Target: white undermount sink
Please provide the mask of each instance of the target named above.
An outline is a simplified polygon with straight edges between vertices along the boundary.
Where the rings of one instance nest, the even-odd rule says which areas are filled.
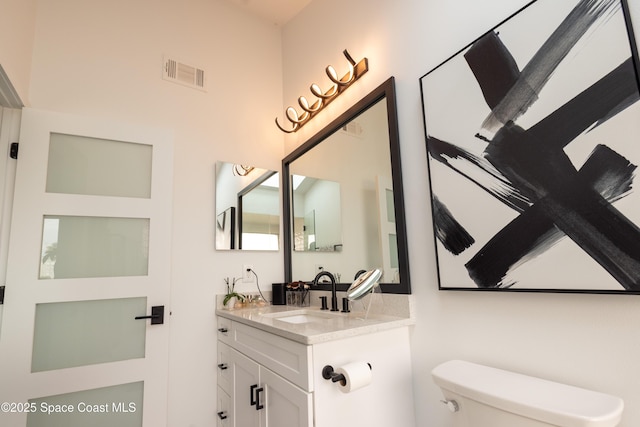
[[[336,314],[335,313],[323,312],[315,310],[295,310],[291,311],[278,313],[271,313],[263,315],[265,317],[273,318],[280,321],[295,324],[299,324],[317,322],[324,322],[331,318],[335,318]]]

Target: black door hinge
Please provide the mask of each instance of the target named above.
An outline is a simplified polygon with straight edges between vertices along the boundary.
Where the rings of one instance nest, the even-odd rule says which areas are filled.
[[[0,286],[0,305],[4,304],[5,288],[5,286]]]
[[[12,159],[16,159],[18,158],[18,154],[19,144],[20,143],[14,142],[10,144],[10,156]]]

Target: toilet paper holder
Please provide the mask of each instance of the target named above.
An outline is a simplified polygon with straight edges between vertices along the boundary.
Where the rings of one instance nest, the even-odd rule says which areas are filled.
[[[336,382],[340,382],[341,385],[344,386],[346,385],[346,379],[343,374],[336,373],[331,365],[326,365],[322,370],[322,377],[326,380],[330,380],[335,383]]]
[[[330,380],[335,383],[338,381],[343,388],[346,384],[346,379],[344,375],[340,373],[335,372],[334,368],[330,365],[325,365],[322,370],[322,377],[326,380]],[[367,363],[370,369],[372,369],[371,363]]]

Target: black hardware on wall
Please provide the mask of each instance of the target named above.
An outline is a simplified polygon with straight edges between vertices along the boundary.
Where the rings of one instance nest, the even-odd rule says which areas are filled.
[[[341,385],[344,386],[346,385],[346,379],[343,374],[339,374],[335,372],[333,367],[331,365],[327,365],[323,368],[322,373],[322,377],[327,380],[330,380],[335,383],[336,382],[340,382]]]
[[[136,316],[135,318],[136,320],[145,319],[151,319],[150,325],[151,323],[152,325],[159,324],[163,324],[164,322],[164,306],[152,306],[151,315],[143,316]]]
[[[337,373],[331,365],[327,365],[323,367],[321,374],[322,374],[323,379],[330,380],[334,383],[340,383],[341,386],[345,386],[347,382],[346,378],[343,374]],[[372,365],[368,362],[369,369],[372,369]]]
[[[222,411],[217,413],[218,417],[222,420],[227,419],[227,415],[226,415],[225,411]]]
[[[228,368],[228,366],[226,364],[222,363],[217,365],[220,370],[227,370]]]
[[[4,304],[5,290],[5,286],[0,286],[0,305]]]
[[[10,144],[10,158],[15,159],[19,158],[18,157],[18,154],[19,144],[20,143],[14,142]]]

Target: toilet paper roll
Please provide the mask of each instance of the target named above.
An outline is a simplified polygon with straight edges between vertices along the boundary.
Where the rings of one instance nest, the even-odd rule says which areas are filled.
[[[346,394],[367,386],[372,383],[372,370],[370,365],[365,362],[353,362],[355,363],[350,363],[336,369],[336,374],[342,374],[346,380],[344,385],[340,385],[339,389]]]

